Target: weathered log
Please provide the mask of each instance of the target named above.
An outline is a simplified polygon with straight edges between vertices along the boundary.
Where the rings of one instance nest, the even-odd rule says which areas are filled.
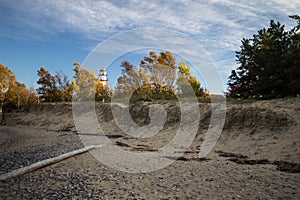
[[[58,156],[53,158],[51,158],[34,163],[28,166],[23,167],[12,171],[5,174],[0,175],[0,180],[4,180],[22,175],[45,167],[59,162],[61,161],[69,158],[86,152],[96,148],[102,147],[102,145],[97,145],[99,146],[90,146],[80,149],[69,152]]]

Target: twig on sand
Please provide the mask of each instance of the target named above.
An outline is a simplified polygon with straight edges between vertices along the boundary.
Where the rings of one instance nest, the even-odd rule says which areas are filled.
[[[96,148],[102,147],[102,145],[93,146],[95,145],[91,146],[90,146],[80,149],[66,153],[53,158],[51,158],[34,163],[28,166],[17,169],[12,171],[5,174],[1,174],[0,176],[0,180],[4,180],[22,175],[30,172],[35,171],[42,168],[56,163],[66,159],[86,152]]]

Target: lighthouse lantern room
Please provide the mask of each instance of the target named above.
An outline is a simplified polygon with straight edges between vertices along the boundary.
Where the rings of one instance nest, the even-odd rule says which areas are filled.
[[[100,70],[99,78],[101,82],[103,85],[103,86],[107,86],[108,84],[108,80],[106,70],[103,66]]]

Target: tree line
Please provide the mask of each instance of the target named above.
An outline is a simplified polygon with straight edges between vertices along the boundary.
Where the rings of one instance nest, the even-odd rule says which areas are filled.
[[[3,106],[6,105],[18,108],[18,109],[23,105],[31,103],[38,103],[39,99],[34,88],[32,87],[28,89],[27,89],[25,84],[18,82],[14,73],[4,65],[0,64],[0,92],[1,112]]]
[[[161,51],[158,55],[153,51],[149,51],[149,57],[144,57],[139,66],[134,66],[125,60],[120,65],[122,73],[117,81],[118,83],[116,87],[112,89],[107,85],[103,85],[99,77],[94,71],[90,71],[76,62],[74,64],[74,74],[72,82],[68,78],[62,71],[51,74],[45,67],[41,67],[37,72],[38,79],[36,83],[40,86],[35,90],[34,88],[27,89],[25,85],[17,81],[14,73],[6,67],[0,64],[0,77],[1,101],[4,105],[8,105],[19,108],[23,105],[32,103],[49,102],[64,102],[79,101],[83,99],[95,98],[96,101],[109,101],[112,95],[117,98],[129,97],[132,96],[137,100],[172,99],[179,95],[183,97],[189,97],[186,89],[190,84],[194,94],[198,97],[209,97],[208,92],[202,88],[199,80],[191,74],[190,69],[182,60],[176,67],[176,60],[170,51]]]
[[[144,57],[139,66],[135,66],[127,61],[121,62],[122,74],[117,80],[118,84],[114,90],[114,96],[118,98],[131,96],[133,94],[131,98],[135,98],[134,101],[139,100],[166,99],[175,99],[177,95],[186,98],[194,96],[201,97],[209,97],[208,92],[204,90],[199,81],[190,71],[190,67],[186,65],[183,61],[180,61],[176,67],[176,59],[170,51],[163,51],[158,54],[154,51],[150,51],[148,57]],[[190,86],[191,90],[187,91]]]
[[[107,86],[102,84],[101,81],[94,71],[89,71],[78,63],[74,62],[74,79],[71,83],[67,78],[66,75],[61,72],[56,72],[56,75],[51,75],[49,71],[42,67],[38,70],[39,78],[37,82],[40,86],[37,90],[37,94],[42,102],[65,102],[76,101],[84,99],[89,99],[94,97],[96,101],[110,100],[112,96],[116,98],[132,97],[136,101],[140,101],[160,99],[175,99],[177,94],[183,97],[188,97],[185,89],[190,83],[194,96],[201,97],[209,97],[209,94],[202,88],[199,80],[190,73],[190,67],[186,65],[183,61],[180,61],[178,66],[176,66],[176,60],[170,51],[162,51],[158,56],[155,51],[150,51],[149,57],[145,57],[141,62],[140,66],[134,66],[126,60],[120,63],[122,75],[118,78],[116,87],[112,89]]]
[[[74,80],[70,82],[65,74],[61,72],[57,72],[53,76],[49,71],[43,67],[40,68],[37,73],[39,77],[37,82],[40,86],[37,90],[37,94],[42,102],[71,102],[72,100],[76,101],[82,98],[90,98],[95,97],[95,100],[98,101],[108,100],[111,96],[111,92],[109,87],[103,85],[100,80],[94,72],[88,70],[79,64],[80,63],[74,62]]]
[[[176,60],[170,51],[163,51],[158,54],[154,51],[150,51],[148,56],[144,57],[138,66],[134,66],[129,62],[125,60],[120,64],[121,70],[121,76],[118,78],[116,87],[112,89],[107,86],[102,84],[98,76],[93,71],[89,71],[78,63],[74,62],[74,76],[71,82],[63,72],[56,72],[53,76],[46,68],[42,67],[37,71],[38,78],[37,83],[39,86],[37,90],[32,87],[28,89],[25,85],[17,81],[15,74],[5,66],[0,64],[0,99],[1,105],[9,105],[18,108],[26,104],[44,102],[69,102],[94,97],[96,101],[109,100],[112,96],[116,98],[121,98],[131,96],[137,100],[168,99],[174,99],[178,96],[186,98],[193,96],[208,98],[210,97],[209,93],[202,87],[200,82],[195,76],[191,74],[190,68],[182,60],[176,65]],[[300,96],[300,90],[300,17],[294,14],[291,18],[297,20],[297,25],[290,30],[285,30],[285,26],[271,19],[269,27],[260,30],[250,38],[242,38],[241,50],[236,52],[236,60],[239,65],[236,69],[232,70],[231,74],[228,79],[228,89],[225,93],[228,98],[243,98],[264,99],[281,98],[289,96]],[[192,92],[188,89],[192,87]]]

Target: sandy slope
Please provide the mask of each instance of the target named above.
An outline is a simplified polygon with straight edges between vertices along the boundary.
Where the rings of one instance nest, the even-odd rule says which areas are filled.
[[[300,199],[300,124],[300,98],[283,100],[262,101],[253,103],[228,103],[226,122],[221,136],[215,148],[205,159],[199,160],[198,154],[210,120],[210,104],[200,104],[201,116],[198,133],[193,143],[182,157],[167,167],[154,172],[142,174],[131,174],[114,170],[100,163],[88,153],[69,159],[23,176],[5,181],[1,183],[1,197],[22,198],[62,198],[67,197],[80,198],[99,198],[110,199],[114,198],[175,199],[200,199],[207,198],[226,199],[230,198],[247,199],[271,199],[285,198]],[[22,166],[76,149],[83,147],[72,121],[72,106],[68,104],[55,104],[30,106],[18,112],[13,112],[7,115],[7,125],[0,129],[1,138],[0,143],[2,147],[0,152],[1,166],[1,174]],[[165,103],[163,106],[168,110],[167,122],[161,133],[149,139],[137,139],[122,132],[116,125],[110,112],[110,104],[100,104],[96,106],[97,115],[102,127],[113,142],[127,151],[140,152],[147,152],[156,151],[161,147],[167,144],[174,136],[178,128],[180,108],[174,103]],[[131,108],[132,117],[136,123],[143,125],[149,123],[147,103]]]

